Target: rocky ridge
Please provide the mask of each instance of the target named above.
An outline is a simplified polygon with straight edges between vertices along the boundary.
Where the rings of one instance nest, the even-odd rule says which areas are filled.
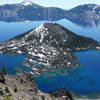
[[[1,81],[2,79],[0,75],[0,100],[65,100],[69,98],[69,100],[74,100],[70,92],[67,91],[63,89],[61,89],[57,92],[53,93],[53,91],[51,94],[43,93],[42,91],[38,90],[38,89],[32,80],[31,76],[25,73],[19,73],[16,75],[6,75],[4,76],[5,80],[5,84],[1,82],[3,81]]]

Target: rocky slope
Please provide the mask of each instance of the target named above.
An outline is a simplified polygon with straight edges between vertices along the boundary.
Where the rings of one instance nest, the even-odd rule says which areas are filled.
[[[56,92],[52,92],[51,94],[47,94],[42,92],[39,90],[38,90],[36,86],[32,80],[31,76],[25,73],[20,73],[16,75],[6,75],[4,76],[5,80],[5,84],[1,82],[2,78],[0,74],[0,100],[67,100],[69,97],[69,100],[74,100],[71,94],[69,94],[71,93],[63,89],[60,89],[60,90]]]
[[[25,59],[25,65],[31,67],[39,74],[41,73],[41,70],[50,70],[54,68],[67,68],[71,67],[71,66],[76,64],[76,58],[72,53],[71,51],[74,50],[82,50],[91,48],[94,49],[98,47],[99,49],[100,45],[97,41],[96,41],[92,39],[77,35],[66,29],[58,24],[52,23],[46,23],[42,25],[23,34],[15,37],[16,38],[12,38],[12,39],[0,44],[0,53],[3,54],[25,54],[27,55]],[[38,63],[40,66],[37,67],[33,66],[35,64],[33,63]]]
[[[70,15],[72,15],[72,17],[76,19],[81,19],[79,18],[84,19],[93,19],[97,20],[100,19],[100,5],[92,4],[84,4],[86,5],[81,5],[74,8],[70,10],[69,11]]]
[[[85,5],[81,5],[76,7],[72,9],[67,12],[68,13],[68,17],[67,18],[74,23],[80,24],[84,26],[91,26],[98,25],[100,22],[100,5],[92,4],[83,4]]]

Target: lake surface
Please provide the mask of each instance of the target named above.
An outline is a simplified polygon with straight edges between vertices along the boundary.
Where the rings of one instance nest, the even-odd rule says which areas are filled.
[[[66,89],[71,91],[76,92],[79,94],[84,94],[84,95],[88,94],[88,95],[94,92],[100,92],[100,51],[93,50],[89,50],[87,51],[83,51],[75,52],[75,54],[78,58],[77,60],[80,62],[81,66],[78,66],[72,69],[70,69],[66,70],[63,74],[60,74],[56,76],[52,77],[46,77],[42,76],[37,79],[36,78],[36,83],[39,88],[45,92],[49,92],[49,90],[56,90],[60,88],[61,87],[67,88]],[[65,73],[66,73],[66,75],[62,75]]]
[[[23,61],[25,57],[25,55],[0,55],[0,67],[4,66],[7,70],[8,74],[15,74],[16,72],[15,68],[16,69],[25,68],[24,64],[23,66]],[[18,71],[19,71],[19,70],[18,69]]]
[[[97,94],[100,92],[100,71],[100,51],[94,50],[87,50],[85,51],[81,51],[75,52],[76,57],[77,55],[77,60],[80,62],[81,66],[78,66],[72,69],[67,70],[63,71],[65,72],[65,74],[61,74],[54,76],[51,77],[39,76],[35,79],[35,81],[39,89],[45,92],[49,92],[49,90],[55,90],[62,87],[66,88],[66,89],[76,93],[85,95],[86,94],[92,95]],[[47,21],[36,21],[32,22],[28,22],[30,23],[22,22],[14,22],[12,23],[0,22],[0,42],[6,41],[6,40],[11,38],[17,35],[27,31],[38,26],[42,24]],[[91,27],[85,27],[79,26],[67,20],[63,19],[56,22],[76,33],[84,36],[91,37],[96,40],[100,42],[100,24],[99,26]],[[22,64],[25,56],[21,55],[0,55],[0,66],[7,66],[7,70],[8,69],[10,74],[14,74],[16,72],[15,68],[18,66],[21,67],[24,65]],[[98,97],[98,95],[95,96]]]
[[[33,22],[27,22],[29,23],[25,22],[14,22],[8,23],[4,22],[0,22],[0,42],[6,41],[7,40],[15,36],[23,33],[29,30],[39,26],[40,25],[48,21],[35,21]],[[60,20],[55,22],[67,28],[73,32],[76,32],[74,33],[82,35],[84,36],[91,37],[98,41],[100,41],[100,25],[93,27],[86,27],[88,28],[84,27],[86,28],[76,25],[78,24],[75,24],[65,19]]]

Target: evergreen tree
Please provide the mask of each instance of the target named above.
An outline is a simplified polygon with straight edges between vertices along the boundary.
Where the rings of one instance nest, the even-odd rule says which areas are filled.
[[[1,71],[1,80],[4,85],[5,83],[5,78],[3,73]]]
[[[17,92],[17,86],[15,86],[14,91],[15,92]]]
[[[7,75],[7,70],[5,66],[3,66],[1,72],[4,74],[2,75]]]
[[[11,93],[10,92],[8,88],[7,86],[5,89],[6,94],[7,93]]]

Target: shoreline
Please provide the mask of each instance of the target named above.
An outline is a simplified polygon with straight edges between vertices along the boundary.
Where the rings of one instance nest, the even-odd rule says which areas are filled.
[[[16,75],[4,75],[5,80],[5,84],[0,81],[0,100],[3,100],[7,98],[11,98],[8,100],[55,100],[53,99],[60,100],[58,99],[63,100],[65,98],[69,98],[70,100],[74,100],[70,92],[65,90],[66,89],[59,89],[59,91],[48,93],[44,93],[38,89],[34,82],[31,78],[31,76],[25,73],[19,73]],[[6,87],[7,89],[5,92]]]
[[[12,100],[12,99],[15,100],[21,100],[19,99],[26,100],[68,100],[64,98],[69,98],[69,100],[100,100],[99,98],[95,99],[97,98],[91,98],[84,95],[83,95],[80,97],[76,97],[74,93],[72,92],[70,92],[66,90],[63,88],[61,88],[55,91],[50,91],[49,93],[45,93],[39,90],[35,83],[34,82],[29,74],[25,73],[19,73],[15,75],[4,75],[5,80],[6,80],[4,85],[0,80],[0,100],[4,100],[4,98],[10,97],[11,99]],[[6,93],[5,90],[6,86],[9,90],[10,91]],[[3,94],[1,94],[1,91],[3,91]],[[15,92],[16,87],[17,89]],[[45,99],[42,98],[44,97]]]

